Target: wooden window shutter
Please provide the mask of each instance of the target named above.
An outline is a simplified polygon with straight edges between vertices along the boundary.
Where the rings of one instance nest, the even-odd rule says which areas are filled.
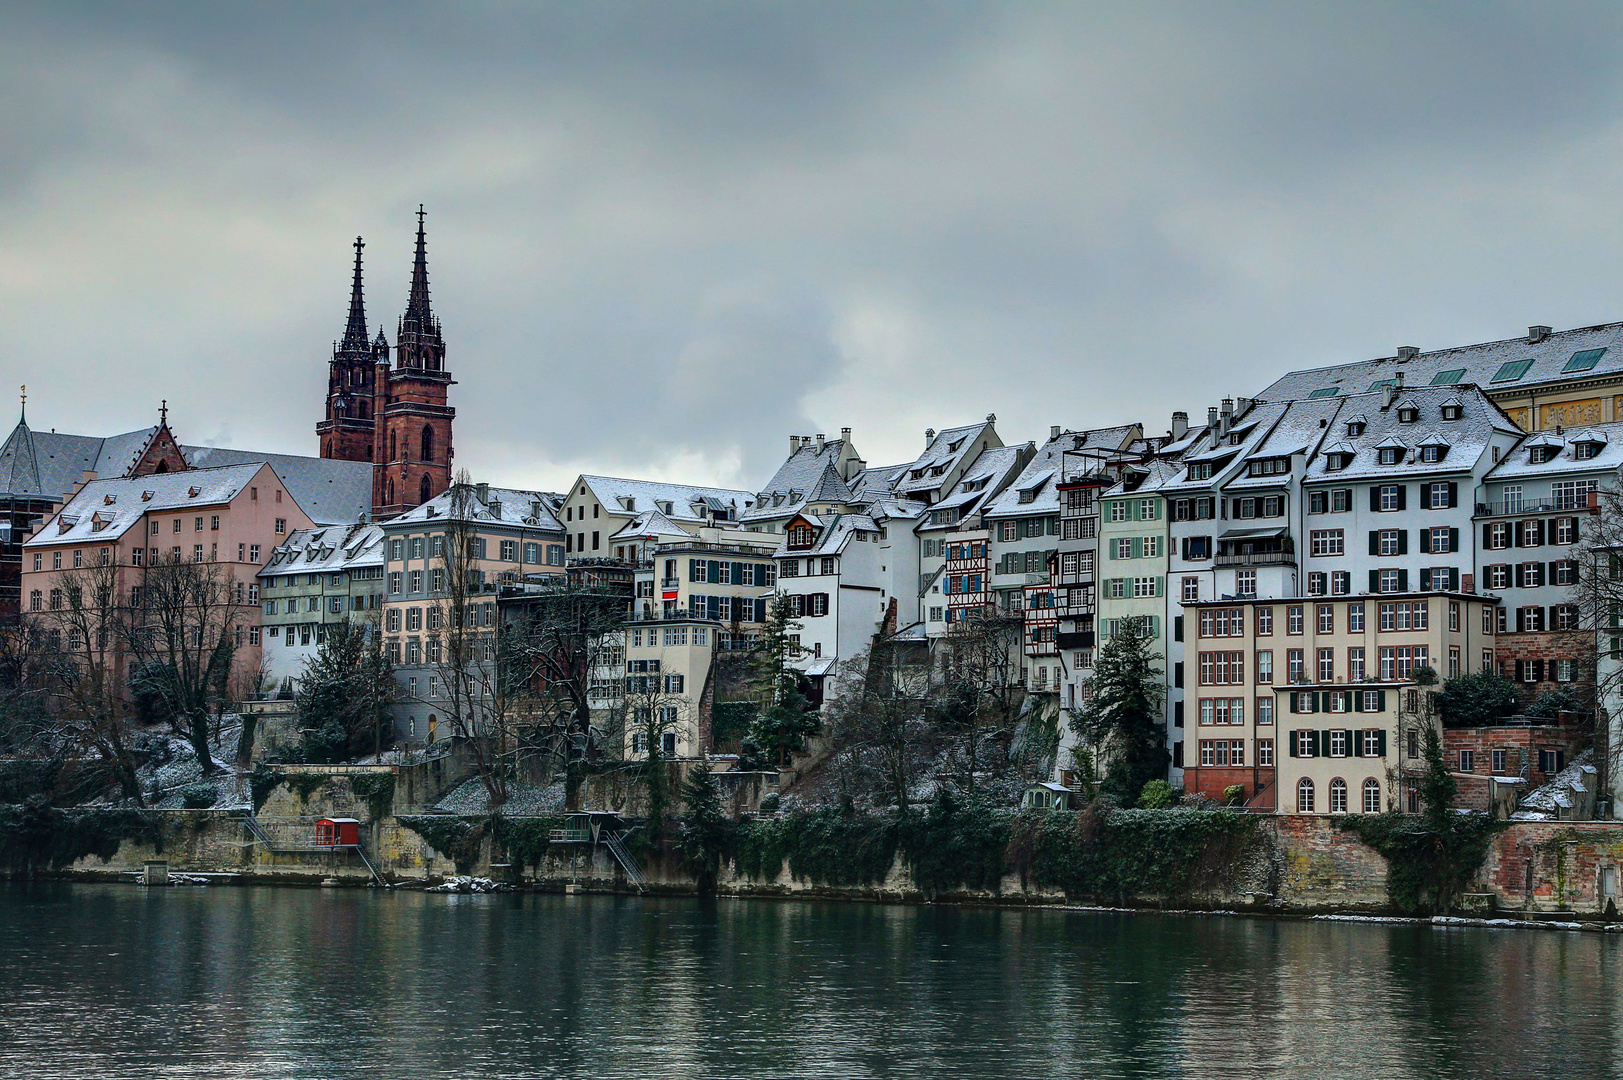
[[[1378,697],[1377,707],[1379,711],[1384,712],[1386,708],[1386,695],[1387,691],[1382,690],[1377,691]]]
[[[1316,730],[1309,731],[1308,748],[1310,757],[1316,757],[1320,756],[1320,732]]]
[[[1385,758],[1387,751],[1387,733],[1383,728],[1377,731],[1377,752],[1379,756]]]
[[[1398,531],[1398,553],[1401,555],[1408,553],[1408,529],[1402,529]]]
[[[1369,549],[1369,554],[1376,557],[1379,553],[1379,530],[1370,530],[1368,535]]]
[[[1398,571],[1399,583],[1399,590],[1407,592],[1409,587],[1408,578],[1408,573],[1407,569],[1401,569]]]
[[[1406,493],[1407,485],[1397,485],[1398,505],[1398,510],[1402,511],[1406,509]]]
[[[1296,714],[1299,712],[1297,698],[1295,693],[1288,694],[1289,700],[1289,712],[1292,714]]]
[[[1299,756],[1298,751],[1298,739],[1299,733],[1296,729],[1289,732],[1289,741],[1288,756],[1294,758]],[[1294,702],[1292,711],[1294,711]]]
[[[1370,510],[1373,512],[1379,512],[1381,508],[1380,505],[1380,485],[1372,485],[1369,491],[1370,497]]]
[[[1432,571],[1428,568],[1422,568],[1420,571],[1420,587],[1421,591],[1430,591],[1432,587]]]
[[[1449,537],[1449,552],[1457,552],[1460,550],[1460,530],[1456,527],[1450,527],[1448,535]]]
[[[1491,542],[1491,523],[1485,523],[1482,528],[1482,543],[1485,550]]]
[[[1369,577],[1369,587],[1368,591],[1373,594],[1379,592],[1379,570],[1372,569],[1368,571]]]
[[[1452,481],[1448,483],[1448,508],[1456,508],[1458,505],[1458,483]]]

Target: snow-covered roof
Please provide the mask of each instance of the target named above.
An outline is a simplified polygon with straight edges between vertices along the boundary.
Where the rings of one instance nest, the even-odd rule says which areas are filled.
[[[544,492],[490,487],[487,492],[487,501],[481,502],[477,496],[477,489],[471,485],[466,488],[467,496],[463,519],[481,522],[562,531],[563,527],[554,513]],[[391,519],[385,525],[391,531],[400,526],[417,526],[427,522],[443,520],[450,515],[458,488],[453,487],[435,498]]]
[[[955,481],[955,471],[997,442],[992,420],[980,423],[947,429],[935,434],[922,454],[900,472],[894,480],[893,492],[901,496],[935,491]]]
[[[1555,436],[1550,440],[1536,442],[1544,433],[1527,436],[1503,456],[1501,460],[1486,476],[1487,482],[1507,480],[1523,481],[1533,478],[1587,475],[1596,477],[1614,474],[1623,466],[1623,421],[1592,425],[1565,438]],[[1535,445],[1549,445],[1561,447],[1560,452],[1549,461],[1533,463],[1527,449]],[[1594,457],[1578,459],[1578,445],[1593,446],[1598,444],[1599,448]]]
[[[838,464],[845,447],[845,439],[823,441],[820,445],[809,442],[797,446],[760,491],[749,496],[755,504],[743,515],[746,520],[784,517],[793,512],[793,508],[804,503],[816,492],[824,492],[832,502],[839,490],[827,483],[827,475],[831,472],[840,485],[849,488],[839,474]],[[848,489],[845,497],[851,497]]]
[[[836,514],[825,520],[809,515],[799,515],[818,530],[816,540],[812,547],[789,550],[786,537],[778,546],[774,553],[775,557],[794,557],[832,555],[839,554],[859,531],[872,534],[872,539],[878,541],[880,525],[868,514]]]
[[[1289,403],[1257,441],[1246,440],[1249,448],[1241,460],[1250,461],[1291,457],[1298,454],[1311,455],[1334,430],[1341,403],[1323,398]],[[1283,474],[1250,478],[1243,469],[1227,487],[1238,490],[1250,488],[1277,487],[1290,482],[1291,478]],[[1264,426],[1266,410],[1258,410],[1258,427]]]
[[[1593,763],[1593,750],[1585,750],[1563,769],[1541,786],[1525,795],[1512,819],[1531,820],[1544,820],[1543,815],[1559,815],[1560,811],[1571,809],[1577,799],[1581,799],[1591,791],[1597,771]]]
[[[201,446],[182,446],[181,450],[193,469],[265,462],[278,474],[289,493],[316,524],[352,524],[370,516],[372,511],[374,468],[373,463]]]
[[[24,547],[95,541],[104,542],[116,539],[140,522],[144,514],[225,505],[242,492],[265,467],[261,462],[255,464],[94,481],[85,485],[56,515],[46,521]]]
[[[755,495],[747,491],[582,474],[579,480],[603,506],[613,512],[636,513],[649,509],[659,509],[676,522],[703,522],[708,519],[704,511],[724,507],[730,510],[735,518],[742,518],[755,501]],[[668,504],[668,510],[661,504]]]
[[[1345,397],[1381,388],[1402,373],[1407,389],[1476,383],[1490,392],[1528,388],[1574,380],[1623,373],[1623,323],[1612,323],[1553,333],[1534,343],[1525,336],[1474,345],[1418,353],[1408,359],[1393,356],[1291,372],[1272,383],[1258,395],[1269,402],[1310,398],[1314,394]]]
[[[384,561],[383,529],[377,524],[350,524],[295,530],[285,542],[272,550],[270,559],[259,572],[259,577],[272,577],[285,574],[315,572],[339,572],[363,566],[382,566]]]
[[[639,513],[621,528],[611,535],[610,540],[641,539],[666,536],[688,537],[692,535],[658,510],[648,510]]]
[[[1342,421],[1335,436],[1336,452],[1355,454],[1344,469],[1328,469],[1328,453],[1318,453],[1309,461],[1304,478],[1308,481],[1424,478],[1471,471],[1495,443],[1504,444],[1504,436],[1520,434],[1511,420],[1477,386],[1449,386],[1417,389],[1405,395],[1420,415],[1414,423],[1400,422],[1396,405],[1383,409],[1383,392],[1350,396],[1345,405],[1346,414],[1367,416],[1367,427],[1358,435],[1346,433],[1347,421]],[[1440,439],[1449,449],[1442,461],[1426,463],[1408,449],[1423,442],[1423,432],[1426,439]],[[1398,463],[1387,465],[1378,463],[1380,447],[1400,450]],[[1455,419],[1443,419],[1442,406],[1449,398],[1456,398],[1461,414]]]

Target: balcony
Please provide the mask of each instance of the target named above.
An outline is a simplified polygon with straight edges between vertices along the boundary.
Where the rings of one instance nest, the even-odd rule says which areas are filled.
[[[677,589],[680,585],[680,578],[662,578],[660,582],[661,589]]]
[[[1082,632],[1063,632],[1056,634],[1055,647],[1062,650],[1069,650],[1083,648],[1094,648],[1096,636],[1094,631],[1084,631]]]
[[[1538,500],[1528,499],[1506,500],[1495,502],[1477,502],[1475,513],[1477,517],[1492,516],[1505,516],[1557,512],[1572,512],[1598,509],[1598,496],[1592,493],[1586,495]]]
[[[1294,551],[1267,551],[1216,555],[1214,561],[1215,565],[1221,567],[1232,567],[1278,565],[1296,566]]]

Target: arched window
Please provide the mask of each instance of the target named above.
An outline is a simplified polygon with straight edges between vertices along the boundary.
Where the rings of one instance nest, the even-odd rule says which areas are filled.
[[[391,430],[389,438],[389,461],[392,462],[398,460],[397,449],[397,440],[396,433]]]
[[[1338,777],[1332,780],[1330,786],[1330,813],[1347,813],[1347,799],[1348,791],[1346,781]]]
[[[1313,781],[1309,778],[1303,777],[1298,784],[1298,812],[1305,813],[1312,813],[1315,809],[1315,791]]]
[[[429,477],[425,475],[420,479],[418,504],[427,503],[431,497],[431,487]]]
[[[421,461],[432,462],[434,458],[434,434],[431,426],[425,425],[421,433]]]
[[[168,465],[166,461],[160,461],[154,471],[155,473],[160,474],[167,473],[169,470]]]
[[[368,406],[365,400],[363,399],[358,402],[358,414],[359,418],[364,419],[368,418]]]
[[[386,505],[394,505],[395,501],[394,484],[392,480],[388,480],[386,487],[386,497],[385,501]]]
[[[1373,778],[1367,778],[1363,784],[1363,812],[1368,813],[1379,813],[1381,809],[1381,794],[1379,781]]]

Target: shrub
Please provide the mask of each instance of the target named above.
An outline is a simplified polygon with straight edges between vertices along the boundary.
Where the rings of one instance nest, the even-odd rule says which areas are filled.
[[[1176,804],[1177,794],[1168,781],[1158,779],[1147,782],[1137,801],[1138,809],[1164,809]]]
[[[183,808],[189,810],[207,809],[215,805],[218,800],[218,791],[215,785],[210,783],[195,783],[184,786],[180,791]]]
[[[1241,806],[1245,799],[1245,789],[1243,784],[1233,784],[1225,787],[1223,793],[1225,803],[1230,806]]]

